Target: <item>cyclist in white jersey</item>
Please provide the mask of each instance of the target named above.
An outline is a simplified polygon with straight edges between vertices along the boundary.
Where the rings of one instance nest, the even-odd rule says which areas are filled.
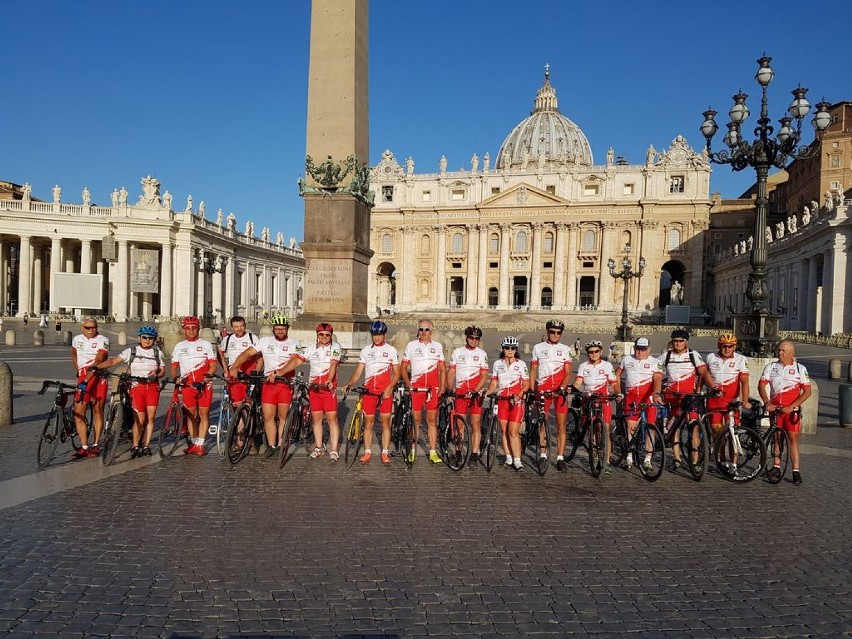
[[[544,391],[566,390],[570,384],[573,353],[570,347],[560,342],[564,329],[564,323],[560,320],[553,319],[546,322],[547,339],[533,346],[530,369],[531,387],[533,391],[537,390]],[[557,431],[557,448],[556,469],[563,472],[567,469],[564,457],[567,440],[566,427],[569,404],[564,394],[547,398],[543,407],[546,415],[553,404]]]
[[[233,316],[230,321],[232,332],[224,336],[219,345],[217,352],[219,363],[226,374],[242,352],[258,343],[258,338],[252,333],[247,330],[245,317],[239,316]],[[231,401],[234,406],[242,402],[246,395],[247,383],[233,379],[228,382],[228,393]],[[255,370],[258,364],[253,359],[243,363],[239,370],[245,373]]]
[[[454,412],[461,417],[470,413],[471,437],[471,463],[480,460],[481,424],[483,400],[481,392],[487,383],[489,374],[487,353],[480,347],[482,331],[478,326],[468,326],[465,330],[465,345],[455,349],[451,355],[447,376],[447,387],[452,389],[457,396],[454,402]]]
[[[72,341],[71,356],[77,374],[78,392],[75,398],[74,412],[77,430],[82,446],[71,458],[76,460],[99,455],[99,441],[103,426],[104,408],[107,391],[107,380],[98,378],[89,369],[92,365],[99,364],[107,358],[110,345],[108,338],[98,333],[98,321],[91,317],[85,317],[81,324],[83,333],[74,337]],[[89,447],[87,428],[84,418],[85,408],[88,403],[92,403],[94,440],[94,446]]]

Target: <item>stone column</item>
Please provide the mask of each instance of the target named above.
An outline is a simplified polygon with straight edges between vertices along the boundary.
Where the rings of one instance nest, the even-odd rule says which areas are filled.
[[[51,238],[50,275],[50,293],[49,310],[52,312],[58,312],[59,308],[56,299],[56,291],[53,282],[54,274],[61,272],[61,239],[57,238]]]
[[[601,241],[599,257],[599,287],[598,306],[602,309],[610,310],[614,308],[613,279],[608,271],[607,264],[607,260],[611,257],[616,257],[611,247],[613,234],[615,229],[615,223],[607,221],[602,224],[601,235]]]
[[[209,277],[204,271],[193,268],[193,274],[196,284],[195,291],[196,293],[193,311],[193,315],[200,317],[205,313],[206,307],[205,301],[207,289],[206,277]]]
[[[32,259],[31,240],[30,236],[20,236],[20,243],[18,272],[18,303],[17,316],[23,316],[24,311],[30,313],[32,310],[32,300],[31,296],[32,284]]]
[[[479,231],[479,249],[477,273],[477,294],[476,303],[479,308],[487,308],[488,299],[487,275],[488,257],[489,228],[487,224],[482,224],[477,227]]]
[[[7,254],[6,243],[0,240],[0,314],[6,313],[6,305],[8,297],[7,285],[8,279],[8,271],[6,262]]]
[[[433,228],[437,236],[436,269],[435,305],[439,308],[445,308],[447,305],[446,282],[446,234],[443,226],[437,226]]]
[[[465,283],[464,297],[463,304],[465,308],[472,308],[476,304],[478,295],[478,282],[476,266],[479,260],[479,225],[470,225],[467,230],[468,231],[467,246],[467,271]]]
[[[541,250],[543,223],[537,222],[533,224],[533,238],[531,270],[531,279],[528,303],[532,308],[539,308],[541,305]]]
[[[814,302],[817,296],[817,276],[818,266],[815,254],[810,260],[810,264],[808,272],[808,277],[807,296],[802,298],[802,302],[807,310],[807,325],[805,330],[815,333],[821,329],[817,321],[817,306]]]
[[[499,285],[498,308],[505,310],[511,308],[510,283],[509,271],[510,261],[510,236],[511,224],[503,223],[499,225],[501,233],[500,246]]]
[[[212,277],[213,277],[212,303],[214,316],[217,316],[221,320],[226,314],[223,308],[222,294],[223,282],[223,274],[220,272],[215,272]]]
[[[169,241],[161,245],[162,265],[160,279],[160,314],[164,316],[168,316],[172,315],[172,288],[173,270],[172,249],[171,242]]]
[[[574,309],[578,304],[577,291],[577,277],[576,272],[577,262],[579,225],[575,222],[569,222],[566,226],[568,234],[568,249],[566,278],[567,282],[567,293],[565,305],[570,310]]]
[[[235,287],[235,281],[234,274],[236,265],[234,257],[230,256],[225,264],[225,270],[224,274],[225,286],[223,314],[225,322],[229,320],[231,316],[237,314],[236,307],[237,305],[234,299]]]
[[[42,311],[43,287],[43,257],[42,259],[43,250],[43,246],[35,246],[33,253],[33,300],[32,305],[35,312],[40,315]]]
[[[565,246],[566,222],[555,222],[555,243],[554,266],[554,280],[553,303],[554,309],[561,310],[565,304],[565,291],[566,263]]]
[[[83,239],[85,240],[81,240],[81,268],[80,272],[83,274],[90,274],[91,272],[92,257],[91,246],[91,240]]]
[[[844,328],[844,318],[845,310],[848,304],[845,299],[845,289],[849,284],[846,278],[847,264],[847,254],[846,247],[842,244],[836,244],[826,252],[828,257],[824,270],[823,303],[823,323],[824,327],[823,334],[828,335],[843,332]],[[843,236],[837,239],[843,240]]]
[[[111,265],[111,269],[115,269],[116,273],[112,295],[112,314],[117,322],[123,322],[127,320],[128,312],[129,276],[129,248],[127,240],[117,240],[117,261]]]
[[[400,266],[402,271],[401,280],[398,284],[396,293],[397,299],[397,307],[406,310],[413,308],[416,298],[414,275],[414,268],[415,242],[416,228],[407,225],[403,230],[403,244],[404,248],[403,255],[410,259],[403,260]],[[398,286],[401,282],[402,286]]]

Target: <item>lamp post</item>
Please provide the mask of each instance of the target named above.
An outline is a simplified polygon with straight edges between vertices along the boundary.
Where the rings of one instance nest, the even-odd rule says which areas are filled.
[[[205,297],[206,301],[203,321],[203,325],[208,328],[214,328],[214,322],[212,294],[212,274],[223,272],[228,259],[222,255],[214,256],[212,252],[197,249],[193,261],[196,265],[199,271],[206,274],[205,281]]]
[[[628,322],[628,287],[630,279],[641,277],[644,271],[646,264],[644,257],[640,257],[638,263],[639,271],[633,271],[633,265],[629,257],[631,248],[628,243],[625,247],[625,256],[622,261],[622,270],[618,272],[615,271],[616,263],[613,258],[609,258],[608,265],[611,277],[624,280],[624,286],[622,310],[621,325],[617,330],[618,340],[622,342],[632,342],[632,329]]]
[[[706,148],[710,162],[730,165],[735,172],[750,167],[755,168],[757,179],[756,211],[750,262],[751,270],[749,274],[746,295],[750,305],[734,317],[734,331],[740,339],[745,355],[771,357],[778,334],[779,315],[772,313],[766,304],[769,294],[766,282],[767,243],[765,233],[768,206],[767,185],[768,172],[771,167],[784,168],[790,159],[804,159],[815,156],[819,150],[817,142],[830,122],[829,103],[824,100],[816,105],[817,111],[812,120],[816,141],[808,146],[800,146],[802,121],[811,109],[806,97],[808,89],[799,86],[791,92],[794,98],[785,116],[779,119],[780,129],[773,139],[774,128],[768,115],[767,89],[775,75],[770,66],[771,58],[764,54],[757,62],[759,66],[755,78],[762,90],[761,112],[754,131],[755,139],[751,142],[744,140],[740,129],[750,113],[745,101],[749,96],[741,91],[733,96],[734,103],[729,112],[730,121],[723,141],[729,149],[712,153],[711,142],[719,127],[715,120],[716,111],[709,108],[703,113],[704,119],[700,129],[706,140]]]

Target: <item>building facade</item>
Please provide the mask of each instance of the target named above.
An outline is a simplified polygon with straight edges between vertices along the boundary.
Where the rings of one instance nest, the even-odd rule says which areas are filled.
[[[576,124],[560,113],[548,71],[538,92],[532,113],[509,132],[492,164],[489,154],[472,156],[470,171],[448,171],[446,157],[441,157],[438,173],[415,173],[412,157],[401,165],[389,149],[372,171],[371,183],[375,196],[371,225],[372,258],[369,297],[372,312],[453,309],[551,309],[565,312],[614,311],[622,308],[624,286],[612,277],[606,264],[611,257],[619,266],[628,254],[635,266],[640,256],[648,263],[643,277],[629,281],[628,300],[632,312],[655,313],[669,302],[670,287],[676,280],[683,289],[683,304],[703,309],[704,234],[709,222],[709,167],[706,156],[693,150],[681,135],[660,153],[650,146],[643,164],[630,164],[609,149],[605,164],[595,165],[587,138]]]
[[[174,211],[168,190],[161,197],[159,181],[149,176],[142,180],[142,194],[135,205],[129,203],[126,189],[113,191],[111,207],[94,206],[86,189],[80,205],[62,202],[60,186],[53,187],[53,202],[45,202],[32,197],[30,185],[5,184],[0,202],[0,307],[9,315],[55,313],[104,315],[118,321],[133,319],[152,321],[191,314],[204,317],[210,322],[221,322],[238,313],[254,320],[279,311],[295,317],[300,311],[305,265],[303,255],[292,237],[286,245],[282,232],[273,237],[266,227],[256,236],[253,222],[246,222],[244,232],[239,232],[233,212],[226,218],[220,208],[214,221],[207,219],[203,201],[195,209],[190,197],[183,211]],[[94,292],[101,305],[80,307]],[[83,286],[80,297],[68,299],[74,286]],[[72,274],[101,276],[86,278],[67,277]]]

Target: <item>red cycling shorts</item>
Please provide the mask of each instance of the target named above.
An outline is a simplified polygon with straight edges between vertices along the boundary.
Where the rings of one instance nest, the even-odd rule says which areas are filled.
[[[94,376],[87,382],[86,391],[79,400],[87,404],[96,401],[105,401],[108,389],[107,379]],[[84,372],[78,374],[77,381],[78,384],[82,383],[88,373]]]
[[[336,412],[338,405],[336,390],[324,389],[320,390],[309,390],[310,407],[312,412]]]
[[[427,411],[433,410],[437,410],[439,401],[437,387],[431,387],[431,392],[428,393],[424,391],[412,391],[411,396],[412,404],[412,408],[415,413],[418,413],[425,407]],[[427,395],[429,396],[427,402]]]
[[[159,384],[156,382],[152,383],[139,383],[130,388],[130,394],[134,410],[137,412],[147,412],[147,408],[152,407],[157,407],[159,402],[160,392]]]
[[[213,388],[212,383],[207,382],[204,386],[199,395],[198,391],[193,383],[189,383],[181,389],[183,399],[184,403],[187,408],[192,408],[201,407],[208,408],[212,405]]]
[[[393,413],[393,401],[392,397],[383,398],[370,394],[364,394],[362,398],[362,408],[367,416],[374,416],[377,405],[380,407],[380,414],[385,415]]]
[[[524,414],[524,401],[520,398],[516,396],[513,404],[510,397],[498,397],[498,420],[519,423],[523,420]]]
[[[262,404],[289,404],[292,402],[293,392],[292,387],[285,382],[264,382],[261,392],[261,400]]]

